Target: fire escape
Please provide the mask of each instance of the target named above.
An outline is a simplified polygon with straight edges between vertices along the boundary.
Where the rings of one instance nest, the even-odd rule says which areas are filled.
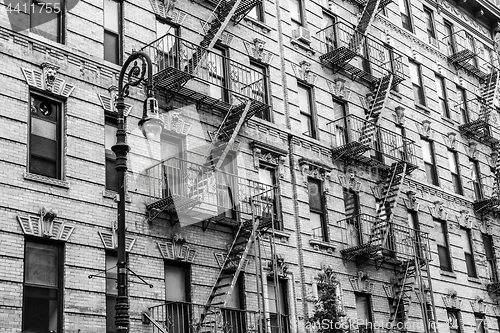
[[[496,113],[495,101],[499,98],[498,94],[500,79],[500,71],[493,65],[491,60],[487,60],[480,56],[473,37],[464,30],[460,30],[445,38],[448,43],[448,62],[456,67],[477,78],[480,83],[480,94],[474,98],[468,98],[468,101],[461,101],[457,104],[464,123],[459,126],[460,133],[464,136],[489,146],[493,150],[498,152],[500,144]],[[481,177],[478,170],[474,170],[475,178],[473,183],[476,199],[473,206],[476,213],[484,214],[500,212],[499,182],[500,170],[498,164],[494,172],[492,185],[484,183],[491,178]]]
[[[143,48],[148,50],[155,64],[156,72],[153,77],[155,87],[164,94],[167,103],[177,95],[221,110],[223,114],[222,121],[217,123],[217,129],[211,133],[210,147],[205,150],[204,162],[198,163],[176,157],[164,160],[146,169],[151,201],[146,207],[149,223],[165,212],[170,215],[170,223],[185,225],[200,223],[205,231],[212,221],[235,228],[234,237],[220,265],[220,270],[207,301],[203,304],[172,302],[150,308],[144,319],[153,324],[153,332],[198,332],[245,331],[250,327],[262,329],[261,314],[256,311],[238,311],[226,308],[227,302],[249,257],[252,246],[259,230],[273,226],[275,193],[274,187],[230,174],[221,169],[241,128],[254,114],[268,108],[264,89],[266,77],[260,72],[212,51],[215,44],[231,19],[236,25],[260,0],[220,0],[202,29],[204,33],[198,45],[171,34],[166,34]],[[213,98],[209,92],[214,86],[221,91],[222,98]]]

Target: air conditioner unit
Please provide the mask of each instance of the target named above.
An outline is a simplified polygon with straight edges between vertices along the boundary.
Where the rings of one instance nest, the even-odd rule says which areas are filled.
[[[293,39],[298,40],[304,43],[309,44],[311,43],[311,39],[310,32],[309,30],[303,27],[300,27],[292,31],[292,33]]]

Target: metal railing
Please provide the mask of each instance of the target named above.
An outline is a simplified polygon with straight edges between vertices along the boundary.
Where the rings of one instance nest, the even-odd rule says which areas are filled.
[[[389,48],[375,39],[365,36],[356,30],[354,26],[340,21],[317,32],[320,43],[320,53],[324,55],[338,50],[342,48],[353,52],[358,56],[362,58],[381,69],[381,75],[391,73],[404,79],[405,74],[402,55]]]
[[[211,51],[181,38],[170,33],[168,33],[157,39],[143,48],[150,56],[152,60],[154,69],[154,74],[157,74],[168,68],[174,68],[181,72],[187,73],[201,80],[206,82],[211,86],[220,88],[221,92],[217,93],[223,94],[230,92],[237,96],[249,98],[263,103],[267,103],[266,90],[266,85],[268,81],[268,77],[263,71],[259,71],[224,56],[215,51]]]
[[[462,118],[465,118],[466,123],[477,122],[475,121],[481,120],[488,124],[491,122],[496,123],[496,117],[492,117],[496,111],[492,107],[487,105],[481,98],[477,98],[469,99],[466,101],[460,101],[459,103],[455,104],[455,108]]]
[[[497,68],[493,65],[496,55],[492,52],[486,54],[484,49],[479,47],[476,40],[465,30],[460,30],[450,35],[444,37],[444,40],[447,45],[447,53],[450,61],[461,64],[466,62],[475,67],[486,75]]]
[[[277,193],[276,187],[221,171],[215,171],[208,167],[176,157],[173,157],[162,161],[146,169],[149,186],[149,196],[154,202],[168,197],[177,198],[180,203],[183,198],[192,199],[204,204],[219,208],[225,211],[231,211],[268,217],[276,213],[274,209]]]
[[[258,332],[260,326],[264,322],[258,312],[254,311],[243,310],[210,306],[202,320],[202,316],[206,308],[205,305],[177,301],[175,302],[169,302],[149,308],[149,315],[153,320],[153,333],[161,332],[178,333],[195,333],[202,332],[211,333],[230,332],[237,333]],[[162,327],[155,327],[159,324]]]
[[[386,250],[388,254],[394,255],[396,258],[404,260],[412,259],[416,256],[420,259],[426,260],[430,259],[429,243],[428,234],[403,225],[397,224],[366,214],[362,214],[338,221],[337,223],[340,227],[342,232],[342,242],[345,251],[351,248],[360,248],[370,246],[379,247],[382,251]]]
[[[363,118],[353,115],[349,115],[333,121],[329,124],[333,148],[341,147],[354,142],[358,142],[364,145],[368,145],[374,152],[382,154],[394,160],[408,162],[414,165],[417,165],[415,142],[401,135],[379,126]]]

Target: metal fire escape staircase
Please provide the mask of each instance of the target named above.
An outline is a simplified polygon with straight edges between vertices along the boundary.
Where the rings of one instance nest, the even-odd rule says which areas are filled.
[[[398,317],[398,313],[402,312],[405,314],[398,319],[404,319],[407,318],[408,309],[412,301],[413,291],[417,296],[417,300],[421,309],[423,323],[425,333],[435,332],[435,311],[432,281],[429,271],[429,263],[428,250],[419,235],[415,234],[410,239],[414,250],[412,258],[402,263],[396,270],[396,276],[394,280],[394,297],[392,305],[392,311],[389,322],[395,327],[397,323]]]

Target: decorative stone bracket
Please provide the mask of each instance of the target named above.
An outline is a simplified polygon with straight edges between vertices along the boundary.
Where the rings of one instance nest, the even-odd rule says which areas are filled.
[[[23,217],[17,214],[17,218],[22,230],[25,235],[29,235],[65,241],[68,241],[75,227],[68,225],[62,221],[56,220],[57,215],[57,211],[52,210],[48,210],[44,207],[42,207],[39,216],[31,216]]]
[[[252,43],[248,41],[244,41],[244,44],[248,55],[252,58],[261,62],[262,63],[267,64],[269,65],[273,58],[273,54],[272,53],[265,50],[265,46],[266,42],[265,41],[258,38],[255,38]]]
[[[166,113],[165,113],[160,116],[164,122],[164,130],[172,131],[172,132],[186,136],[188,135],[192,127],[192,124],[187,122],[181,118],[180,113],[171,111]]]
[[[27,84],[31,87],[50,92],[55,95],[57,95],[64,98],[68,98],[71,94],[75,87],[74,85],[68,83],[63,79],[58,76],[59,66],[45,62],[41,64],[41,69],[32,69],[22,68],[22,71],[25,77]]]
[[[429,210],[431,214],[434,219],[443,221],[447,221],[448,217],[448,213],[445,209],[443,203],[444,202],[437,200],[439,201],[434,201],[434,206],[429,205]]]
[[[261,162],[277,167],[280,180],[283,179],[285,175],[285,167],[286,159],[285,157],[288,153],[288,151],[281,149],[268,145],[255,141],[250,143],[253,153],[253,159],[254,169],[258,170]]]
[[[447,148],[454,151],[456,150],[456,142],[457,144],[456,137],[456,133],[452,132],[449,132],[447,135],[443,134],[443,139]]]
[[[187,240],[183,235],[179,234],[173,234],[171,241],[161,242],[158,243],[158,247],[163,258],[166,259],[182,261],[193,263],[196,255],[196,250],[191,248],[187,243],[186,245]]]
[[[484,299],[478,296],[476,296],[476,298],[472,301],[470,301],[470,304],[472,309],[474,313],[482,314],[486,314],[488,306],[484,303]]]
[[[348,101],[350,100],[352,93],[352,91],[349,84],[347,83],[346,85],[346,80],[342,78],[338,78],[333,81],[327,80],[327,84],[331,94],[333,97]]]
[[[469,216],[469,210],[468,210],[465,209],[460,211],[460,215],[456,215],[456,219],[458,223],[460,226],[468,229],[472,229],[473,225],[473,218],[470,214]]]
[[[395,108],[395,112],[394,117],[396,124],[403,126],[405,125],[405,114],[404,112],[405,108],[400,106],[399,106]]]
[[[108,88],[109,94],[110,95],[107,95],[97,94],[103,108],[106,112],[111,113],[117,113],[116,106],[116,100],[118,95],[118,91],[116,86],[113,85]],[[133,106],[129,103],[125,103],[124,115],[126,118],[131,111]]]
[[[279,254],[276,254],[274,260],[268,260],[267,263],[267,269],[270,273],[267,275],[271,275],[278,274],[276,275],[282,278],[286,278],[289,266],[285,261],[283,256]]]
[[[477,153],[478,155],[477,147],[477,143],[471,141],[468,146],[465,146],[465,149],[468,156],[469,157],[472,159],[477,159]]]
[[[317,79],[317,75],[311,71],[311,63],[305,60],[303,60],[297,65],[292,63],[291,65],[295,75],[297,79],[307,83],[311,85],[315,85]]]
[[[105,249],[112,249],[114,250],[118,248],[118,233],[117,222],[113,221],[111,224],[111,232],[102,231],[98,231],[98,233]],[[136,239],[135,237],[126,236],[126,240],[125,241],[126,245],[125,247],[127,252],[131,252],[132,249],[135,243]]]
[[[218,41],[219,42],[224,45],[230,47],[234,38],[234,35],[226,31],[223,31]],[[204,34],[207,34],[210,28],[210,25],[207,25],[205,20],[200,20],[201,27],[204,31]]]
[[[409,190],[406,193],[406,194],[408,198],[403,198],[403,201],[408,211],[409,210],[414,211],[418,211],[419,209],[420,203],[417,202],[416,193],[415,191]]]
[[[353,173],[352,173],[348,175],[338,175],[339,182],[342,187],[355,192],[359,192],[361,188],[361,181],[359,181],[357,175]]]
[[[305,158],[299,158],[299,165],[301,172],[303,185],[308,186],[308,179],[309,177],[317,179],[323,181],[323,189],[324,193],[328,193],[330,188],[330,183],[332,180],[332,172],[331,174],[332,167],[309,160]]]
[[[374,284],[367,273],[360,271],[359,270],[357,278],[350,278],[349,280],[351,284],[352,288],[354,292],[372,293],[374,288]]]
[[[453,290],[449,291],[447,295],[442,295],[442,299],[444,304],[446,308],[456,309],[461,310],[462,308],[462,300],[457,297],[457,292]]]
[[[150,0],[152,8],[155,14],[166,19],[181,25],[184,21],[187,15],[186,13],[175,9],[178,0]]]
[[[226,259],[227,253],[223,252],[225,253],[214,253],[219,268],[222,268]],[[239,261],[235,258],[229,260],[228,267],[230,267],[237,268],[239,264]],[[249,260],[250,259],[245,259],[245,261],[242,266],[242,271],[244,272],[248,266]]]
[[[423,120],[421,124],[416,123],[418,133],[423,137],[427,138],[432,139],[434,135],[434,130],[432,130],[431,126],[431,122],[428,120]]]

